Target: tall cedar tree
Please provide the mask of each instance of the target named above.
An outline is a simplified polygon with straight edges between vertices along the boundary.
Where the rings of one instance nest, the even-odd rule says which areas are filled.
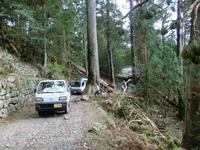
[[[199,150],[200,144],[200,131],[199,127],[200,123],[200,92],[199,88],[200,82],[198,78],[194,77],[190,79],[191,90],[190,88],[190,90],[191,94],[186,103],[186,109],[185,126],[185,130],[182,143],[186,149],[193,149],[198,147]],[[199,30],[200,32],[200,2],[197,2],[192,11],[191,18],[191,28],[190,47],[188,54],[190,54],[190,59],[192,63],[191,66],[190,64],[191,68],[195,68],[190,71],[195,72],[198,70],[200,62],[198,58],[199,56],[200,47],[199,42],[196,43],[198,44],[194,46],[193,43],[196,41],[199,41],[200,37]],[[195,0],[192,0],[192,3],[195,3]]]
[[[109,76],[110,82],[111,82],[114,87],[115,85],[115,77],[114,68],[113,57],[113,53],[111,39],[110,35],[111,31],[110,18],[109,20],[110,16],[110,4],[109,0],[106,0],[106,5],[107,5],[106,9],[107,23],[107,34],[106,32],[107,36],[107,44],[108,56],[109,72]]]
[[[96,25],[96,0],[86,0],[87,14],[87,30],[88,54],[88,79],[87,86],[85,92],[89,94],[95,93],[96,89],[96,85],[99,85],[100,83],[99,65],[98,54],[97,36]]]

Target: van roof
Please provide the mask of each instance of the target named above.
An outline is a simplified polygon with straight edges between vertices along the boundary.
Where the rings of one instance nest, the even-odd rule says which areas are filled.
[[[66,82],[66,80],[43,80],[40,82],[51,82],[54,81],[52,82],[57,81],[61,81]]]
[[[86,80],[87,82],[88,79],[83,77],[79,80],[81,81]]]

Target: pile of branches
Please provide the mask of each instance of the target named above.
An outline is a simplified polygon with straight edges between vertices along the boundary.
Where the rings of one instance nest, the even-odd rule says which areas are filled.
[[[159,145],[162,145],[162,149],[164,147],[168,147],[168,144],[174,146],[174,141],[172,141],[169,137],[165,136],[162,132],[157,126],[148,116],[145,109],[144,103],[144,99],[140,97],[135,96],[131,94],[121,95],[123,94],[117,94],[113,96],[112,97],[108,96],[101,98],[101,103],[105,109],[109,112],[113,113],[115,117],[119,118],[122,120],[120,126],[120,127],[127,126],[140,136],[140,135],[144,136],[140,139],[143,139],[144,143],[150,143],[154,144],[155,147],[159,149]],[[148,140],[149,137],[160,142],[156,143],[155,143]]]

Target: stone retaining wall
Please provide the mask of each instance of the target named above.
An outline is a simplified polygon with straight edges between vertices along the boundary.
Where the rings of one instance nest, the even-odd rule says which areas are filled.
[[[39,75],[40,71],[33,65],[23,62],[20,61],[20,59],[9,53],[5,51],[0,47],[0,118],[5,118],[10,114],[23,107],[26,103],[31,101],[33,99],[34,89],[36,88],[36,84],[41,80],[41,78],[37,78]]]
[[[6,77],[0,77],[0,118],[5,118],[11,113],[12,113],[21,108],[27,103],[33,100],[33,98],[34,90],[39,80],[35,78],[25,77],[12,76],[14,75]]]

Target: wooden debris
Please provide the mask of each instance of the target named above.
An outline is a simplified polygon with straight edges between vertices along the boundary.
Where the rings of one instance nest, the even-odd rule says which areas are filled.
[[[107,92],[109,94],[110,93],[114,93],[115,91],[114,86],[106,82],[105,80],[101,79],[100,78],[100,83],[103,88],[104,89],[108,89],[103,91]],[[76,68],[78,69],[79,73],[80,73],[87,76],[87,72],[86,69],[78,65],[71,61],[71,65],[72,65]]]
[[[123,82],[124,86],[122,94],[123,96],[126,92],[128,87],[127,84],[132,81],[132,79],[128,79],[128,80]]]
[[[150,123],[150,124],[154,130],[155,131],[160,134],[160,135],[163,139],[167,139],[166,138],[160,131],[156,125],[149,117],[146,116],[142,119],[144,120]]]

